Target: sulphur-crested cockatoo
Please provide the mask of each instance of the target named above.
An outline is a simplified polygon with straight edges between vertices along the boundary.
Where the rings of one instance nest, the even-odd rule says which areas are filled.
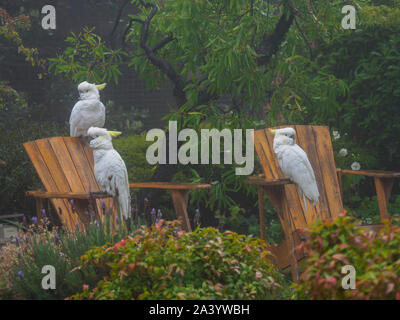
[[[112,141],[112,137],[120,135],[120,132],[112,131],[108,131],[104,128],[92,127],[86,132],[90,139],[89,146],[93,148],[94,162],[94,172],[96,180],[103,192],[105,192],[113,196],[114,204],[118,210],[120,217],[128,218],[130,216],[131,206],[128,175],[125,163],[118,152],[113,148]]]
[[[308,198],[314,207],[319,201],[319,193],[313,169],[305,151],[295,143],[295,139],[294,137],[296,133],[293,128],[287,127],[289,128],[273,129],[270,131],[275,134],[273,142],[273,147],[274,151],[277,156],[280,167],[285,176],[297,185],[299,194],[303,199],[306,212],[307,210],[307,203],[305,198]]]
[[[105,89],[106,84],[96,85],[84,81],[78,85],[78,90],[80,99],[74,106],[71,113],[69,122],[70,124],[70,137],[86,137],[89,127],[103,127],[105,122],[105,108],[103,104],[100,100],[99,90]]]

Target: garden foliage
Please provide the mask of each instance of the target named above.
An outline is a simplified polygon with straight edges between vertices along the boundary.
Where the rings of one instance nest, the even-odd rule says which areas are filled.
[[[78,229],[68,232],[56,227],[50,227],[48,218],[40,219],[34,216],[29,224],[25,218],[23,225],[24,231],[20,231],[14,242],[6,245],[2,250],[0,258],[0,299],[63,299],[80,290],[85,282],[94,285],[102,278],[90,267],[84,270],[76,269],[79,265],[81,256],[90,249],[97,246],[101,246],[107,243],[111,245],[126,237],[130,232],[136,228],[133,220],[127,225],[120,220],[116,225],[111,223],[110,217],[107,213],[104,223],[96,220],[90,215],[90,222],[83,231]],[[41,285],[44,275],[41,268],[46,265],[53,265],[56,270],[56,290],[44,290]]]
[[[307,299],[400,299],[400,227],[393,224],[385,223],[382,229],[376,234],[367,229],[359,227],[359,221],[349,217],[341,216],[336,221],[323,223],[318,222],[316,226],[306,232],[307,240],[303,245],[307,252],[308,258],[304,261],[305,269],[301,276],[301,281],[296,289],[298,298]],[[346,274],[341,274],[342,266],[349,265],[354,266],[356,273],[356,288],[347,290],[342,289],[342,280]]]
[[[134,234],[113,245],[106,245],[89,251],[82,258],[81,271],[92,266],[103,279],[94,287],[84,284],[82,292],[74,295],[72,299],[274,299],[282,297],[282,289],[283,277],[266,258],[269,254],[265,242],[259,239],[230,232],[221,233],[213,228],[198,228],[192,233],[182,232],[177,221],[168,222],[161,219],[157,224],[147,228],[138,229]]]

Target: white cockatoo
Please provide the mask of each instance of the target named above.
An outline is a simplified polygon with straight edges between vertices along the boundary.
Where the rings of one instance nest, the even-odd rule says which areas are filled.
[[[86,137],[89,127],[103,127],[105,123],[105,108],[103,104],[100,100],[99,90],[105,89],[106,84],[96,85],[84,81],[78,85],[79,99],[80,99],[74,106],[71,113],[69,122],[70,126],[70,137]]]
[[[112,137],[118,136],[121,132],[112,131],[108,131],[104,128],[92,127],[87,131],[87,135],[91,138],[89,145],[93,149],[94,161],[94,172],[96,180],[103,192],[105,192],[113,196],[114,204],[118,210],[120,217],[128,218],[130,216],[131,208],[131,202],[127,169],[125,164],[119,153],[113,148],[112,141]]]
[[[319,201],[319,193],[313,169],[305,151],[295,143],[295,139],[294,137],[296,133],[293,128],[287,127],[289,128],[275,129],[271,129],[270,131],[275,134],[273,142],[273,147],[274,151],[277,156],[280,167],[285,176],[297,185],[299,194],[303,199],[306,212],[307,210],[307,203],[305,198],[308,198],[314,207]]]

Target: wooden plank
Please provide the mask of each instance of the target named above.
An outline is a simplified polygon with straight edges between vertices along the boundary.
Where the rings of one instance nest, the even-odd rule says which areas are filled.
[[[270,161],[269,157],[268,157],[265,149],[268,148],[268,143],[266,139],[266,137],[264,133],[264,129],[260,130],[258,130],[254,132],[254,142],[256,153],[257,153],[260,164],[264,173],[265,179],[270,180],[276,180],[276,179],[270,167]]]
[[[297,186],[294,184],[290,185],[286,185],[285,188],[286,199],[287,199],[289,211],[290,216],[293,222],[293,232],[295,229],[304,228],[308,224],[306,216],[304,211],[304,207],[303,200],[299,196]],[[279,126],[272,129],[281,129],[287,127],[293,127],[296,131],[296,126],[292,125],[285,126]],[[278,160],[276,164],[280,168]],[[299,139],[295,136],[296,141]]]
[[[192,231],[187,211],[188,191],[186,190],[171,190],[171,193],[174,207],[177,217],[181,220],[183,224],[182,226],[185,231],[190,232]]]
[[[260,230],[260,234],[262,240],[267,241],[266,234],[265,225],[265,221],[264,202],[264,191],[262,187],[258,187],[258,204],[259,210]]]
[[[339,214],[343,211],[343,205],[340,190],[339,184],[336,172],[335,162],[334,161],[333,150],[330,137],[329,130],[327,127],[313,126],[312,129],[315,139],[315,144],[319,159],[322,175],[325,193],[328,204],[329,212],[329,217],[325,217],[325,219],[333,219],[337,218]]]
[[[61,163],[50,142],[50,139],[41,139],[36,141],[37,147],[56,184],[57,188],[56,192],[71,192],[72,190],[68,182],[68,179],[66,175],[63,167]],[[67,199],[63,200],[66,208],[69,222],[68,224],[69,228],[74,228],[75,224],[78,220],[71,207],[70,203]],[[53,191],[52,189],[47,191]]]
[[[28,191],[26,194],[30,196],[33,196],[37,198],[40,198],[44,199],[49,198],[70,199],[90,199],[91,196],[98,199],[107,198],[112,196],[105,193],[99,194],[94,194],[84,193],[62,192],[51,192],[36,190],[38,191]]]
[[[264,151],[267,157],[268,161],[269,167],[273,174],[273,179],[284,179],[286,178],[281,169],[279,165],[277,157],[273,149],[273,144],[274,136],[270,131],[269,129],[266,129],[262,131],[265,138],[266,144],[264,147]]]
[[[59,191],[58,187],[51,174],[37,146],[36,141],[24,143],[24,147],[35,169],[38,174],[41,181],[46,190],[53,191]],[[51,201],[56,211],[59,216],[62,223],[66,225],[70,225],[69,212],[70,208],[66,204],[64,200],[56,199],[52,199]]]
[[[386,195],[385,185],[383,179],[383,178],[378,177],[374,177],[375,186],[376,190],[378,203],[380,214],[381,220],[382,222],[389,219],[389,216],[387,208],[387,203],[389,196]]]
[[[88,146],[87,142],[83,142],[82,139],[78,138],[64,137],[64,142],[71,156],[74,165],[76,170],[80,177],[86,192],[97,192],[101,190],[96,181],[94,173],[93,158],[93,152],[84,146]],[[106,208],[113,207],[113,212],[116,211],[113,205],[113,199],[106,199],[105,202]],[[100,200],[95,200],[96,205],[95,212],[102,212],[102,206]],[[99,218],[104,219],[101,217],[97,217]]]
[[[286,184],[291,184],[292,182],[288,179],[282,179],[269,181],[264,179],[248,178],[250,179],[245,180],[246,185],[247,184],[251,184],[263,186],[281,185]]]
[[[130,187],[133,188],[151,188],[158,189],[179,190],[183,190],[202,189],[207,189],[211,188],[211,184],[202,184],[184,183],[162,182],[140,182],[138,183],[130,183]]]
[[[400,176],[400,172],[396,172],[380,170],[343,170],[342,168],[341,172],[344,174],[360,175],[373,177],[390,178],[399,178]]]
[[[72,159],[68,150],[62,137],[55,137],[49,139],[50,144],[64,173],[69,187],[72,192],[84,192],[86,191],[79,175],[76,169]]]
[[[313,208],[312,212],[313,214],[310,221],[311,223],[315,222],[318,217],[322,220],[329,219],[330,217],[328,205],[328,201],[326,193],[326,186],[323,179],[323,171],[320,162],[320,158],[317,150],[316,141],[313,131],[314,128],[317,132],[324,127],[310,126],[297,126],[298,134],[299,138],[301,142],[301,146],[306,153],[308,157],[313,168],[320,197],[319,198],[319,204]],[[308,200],[308,208],[312,207]]]
[[[76,139],[70,139],[68,137],[64,138],[64,142],[70,154],[73,163],[77,172],[81,179],[85,192],[92,191],[99,191],[100,189],[96,181],[94,174],[93,168],[90,164],[86,156],[84,148],[81,141]]]
[[[314,172],[316,179],[318,190],[320,190],[320,194],[322,194],[324,189],[321,186],[321,181],[317,178],[321,178],[319,174],[320,168],[317,153],[315,149],[314,138],[311,128],[308,126],[295,126],[297,143],[305,152],[309,160]],[[304,199],[299,196],[300,204],[301,204],[306,222],[307,225],[316,221],[320,207],[319,205],[312,207],[310,202],[306,197],[307,205],[307,213],[305,209]]]

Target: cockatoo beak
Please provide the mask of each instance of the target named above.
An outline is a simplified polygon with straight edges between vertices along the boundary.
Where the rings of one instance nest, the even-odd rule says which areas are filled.
[[[103,90],[106,86],[106,83],[101,84],[95,85],[95,86],[99,91]]]
[[[276,131],[278,130],[274,129],[269,129],[271,133],[275,135]]]
[[[113,138],[119,136],[121,133],[122,135],[122,132],[114,131],[108,131],[107,129],[107,133]]]

